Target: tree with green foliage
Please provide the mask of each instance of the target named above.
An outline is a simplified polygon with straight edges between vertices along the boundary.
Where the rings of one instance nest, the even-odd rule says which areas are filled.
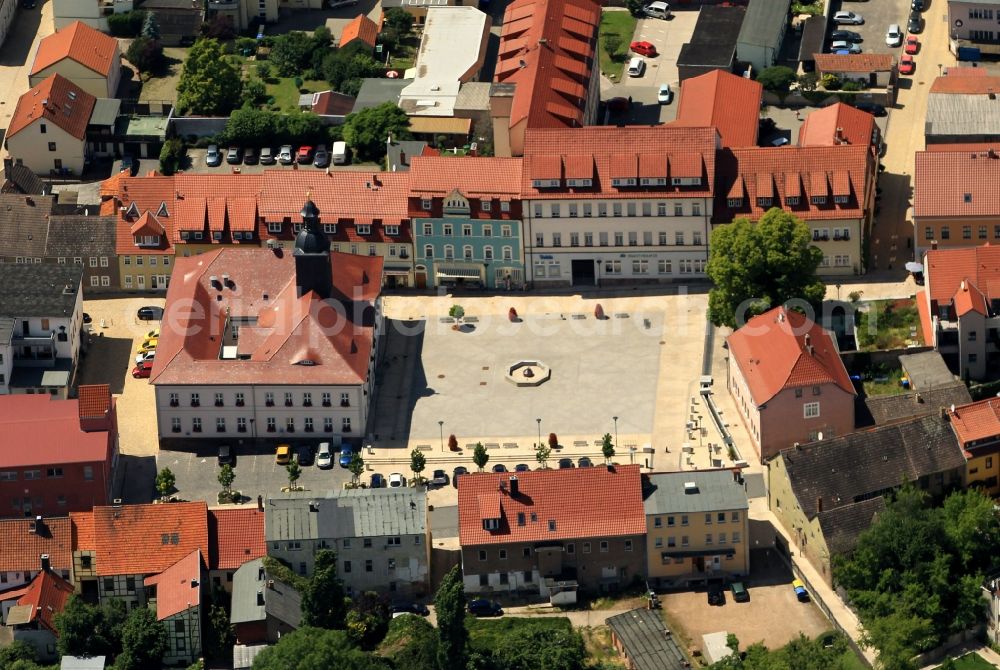
[[[387,29],[391,30],[400,36],[406,35],[412,30],[414,23],[414,15],[407,11],[399,7],[395,7],[388,10],[385,14],[383,25],[383,30]]]
[[[155,479],[155,486],[161,498],[166,498],[171,491],[175,490],[176,478],[175,476],[169,468],[164,468],[158,472]]]
[[[547,462],[551,456],[551,448],[547,445],[543,443],[537,443],[535,446],[535,459],[543,469],[547,468]]]
[[[200,33],[203,38],[215,39],[225,41],[231,40],[236,37],[237,31],[230,17],[222,14],[218,14],[210,19],[202,23],[200,27]]]
[[[57,649],[61,655],[91,656],[98,655],[115,655],[120,648],[123,624],[127,617],[127,609],[121,600],[112,600],[102,607],[91,605],[75,595],[70,597],[63,611],[55,615],[54,622],[58,634]]]
[[[489,455],[487,450],[481,442],[477,442],[474,448],[472,460],[481,473],[489,460]]]
[[[615,446],[613,443],[611,433],[605,433],[602,438],[601,450],[606,464],[610,463],[615,454]]]
[[[372,58],[371,54],[360,50],[369,48],[360,40],[342,48],[314,52],[322,55],[322,59],[314,68],[324,79],[330,83],[331,89],[352,96],[356,96],[364,78],[377,77],[382,75],[382,65]]]
[[[255,78],[249,78],[243,84],[241,93],[243,105],[252,107],[258,104],[266,98],[266,86],[262,80]]]
[[[390,670],[391,666],[385,659],[365,653],[353,645],[347,633],[342,630],[325,630],[309,627],[304,627],[281,637],[277,644],[267,647],[254,660],[251,670],[329,670],[333,668],[340,668],[354,670]]]
[[[345,625],[346,607],[343,586],[337,572],[337,557],[335,551],[323,549],[316,553],[313,573],[301,595],[301,606],[303,625],[329,629],[343,629]]]
[[[23,640],[15,640],[8,645],[0,647],[0,668],[9,668],[15,663],[21,661],[33,663],[37,660],[35,648]]]
[[[257,63],[255,67],[256,74],[262,81],[266,82],[270,81],[273,76],[274,72],[273,68],[270,63],[263,61]]]
[[[262,138],[275,138],[280,134],[278,124],[277,114],[268,111],[255,109],[247,106],[234,111],[227,121],[226,126],[219,140],[224,143],[247,144],[251,142],[258,141]]]
[[[449,316],[460,322],[464,318],[465,312],[464,308],[461,305],[455,304],[450,307],[448,312]]]
[[[239,103],[242,84],[240,70],[224,54],[220,43],[215,39],[199,39],[190,50],[183,66],[177,89],[179,110],[183,113],[211,116],[227,115]]]
[[[360,451],[354,451],[348,466],[348,470],[352,475],[352,479],[355,484],[357,484],[361,475],[364,471],[364,461]]]
[[[141,33],[142,36],[153,40],[159,41],[161,38],[161,34],[159,24],[155,13],[151,12],[146,12],[143,22]]]
[[[212,658],[222,659],[227,657],[231,658],[232,647],[235,642],[235,630],[226,609],[221,603],[214,602],[209,605],[206,623],[205,638],[205,653]]]
[[[607,33],[602,36],[602,41],[605,51],[610,59],[616,62],[622,60],[623,55],[620,51],[624,43],[622,37],[615,33]]]
[[[415,449],[411,453],[410,468],[414,475],[414,479],[415,483],[419,483],[420,473],[425,469],[426,463],[426,458],[422,451]]]
[[[626,0],[626,7],[632,16],[639,18],[644,15],[644,4],[643,0]]]
[[[466,659],[468,651],[468,632],[465,625],[466,611],[466,599],[460,566],[454,566],[444,577],[436,593],[434,601],[438,628],[438,670],[449,670],[466,667]]]
[[[165,625],[156,619],[156,614],[150,609],[143,607],[131,610],[122,630],[122,651],[115,663],[116,670],[142,670],[159,667],[168,647],[169,639]]]
[[[811,639],[801,634],[783,647],[776,650],[770,650],[759,642],[751,645],[741,652],[738,639],[734,634],[727,635],[727,647],[733,650],[733,654],[708,667],[712,670],[850,670],[855,666],[848,654],[849,649],[846,639],[843,635],[830,633]]]
[[[367,591],[350,600],[350,605],[345,619],[347,634],[353,642],[365,650],[373,650],[383,639],[387,633],[392,614],[391,602],[388,596],[371,591]]]
[[[145,21],[147,12],[140,10],[135,10],[130,12],[118,13],[112,14],[107,17],[109,27],[109,31],[113,37],[124,38],[136,37],[140,35]]]
[[[318,115],[304,111],[298,111],[292,113],[279,115],[277,129],[288,142],[302,143],[320,141],[325,136],[326,130],[322,120]]]
[[[186,147],[182,139],[174,137],[165,141],[160,153],[159,160],[159,165],[160,173],[168,176],[173,174],[182,166],[186,152]]]
[[[158,70],[163,64],[163,49],[158,39],[148,37],[143,35],[132,40],[125,54],[127,60],[137,68],[139,72],[148,74]]]
[[[294,490],[297,482],[301,475],[301,467],[294,460],[286,465],[286,471],[289,483],[289,489]]]
[[[569,625],[565,630],[553,628],[532,630],[528,628],[516,628],[509,634],[505,636],[504,644],[499,645],[492,650],[492,659],[494,667],[509,670],[534,670],[542,667],[548,670],[577,670],[585,667],[586,652],[582,636]]]
[[[761,71],[758,75],[757,79],[763,88],[782,97],[789,92],[791,85],[797,81],[797,75],[794,70],[786,66],[782,66],[778,65],[769,67]]]
[[[235,469],[228,463],[221,466],[218,475],[218,481],[227,494],[231,493],[231,487],[236,478]]]
[[[771,208],[756,224],[745,218],[738,218],[730,224],[718,227],[711,233],[710,252],[707,273],[714,285],[710,292],[708,318],[717,326],[739,327],[751,317],[790,300],[799,300],[818,308],[825,295],[825,285],[815,274],[823,256],[822,251],[812,245],[812,235],[807,225],[793,215],[777,208]]]
[[[410,139],[409,118],[404,111],[390,101],[377,106],[369,108],[347,115],[344,125],[344,139],[363,160],[382,161],[386,154],[386,140],[390,135],[395,140]]]
[[[391,661],[395,667],[407,670],[438,670],[438,632],[425,618],[407,615],[392,618],[389,624],[388,631],[379,648],[377,653]]]
[[[306,33],[298,31],[292,31],[275,37],[268,58],[280,77],[293,77],[310,65],[312,54],[316,44],[311,37]]]

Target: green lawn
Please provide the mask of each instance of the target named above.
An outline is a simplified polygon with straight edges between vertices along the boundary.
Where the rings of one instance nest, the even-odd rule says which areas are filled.
[[[299,90],[295,86],[294,78],[271,79],[266,84],[266,92],[268,96],[273,96],[275,100],[274,104],[284,112],[292,112],[298,109]],[[329,83],[321,80],[305,80],[302,87],[312,93],[330,89]]]
[[[563,631],[572,631],[572,625],[568,618],[562,617],[507,617],[496,619],[488,619],[476,618],[469,616],[466,621],[466,626],[469,632],[470,647],[474,650],[480,650],[487,652],[497,647],[505,642],[512,631],[517,630],[542,631],[550,630]]]
[[[955,660],[955,666],[956,670],[990,670],[995,667],[979,655],[974,653],[970,653]]]
[[[844,653],[842,658],[843,664],[843,668],[846,670],[868,670],[868,666],[860,659],[853,649],[849,648]]]
[[[388,66],[396,70],[400,70],[402,75],[405,70],[414,66],[417,51],[419,47],[420,39],[415,34],[411,34],[402,40],[394,51],[390,55]]]
[[[922,339],[919,316],[914,299],[884,300],[868,302],[866,310],[860,312],[857,322],[858,346],[862,350],[878,350],[902,348],[912,344],[921,345]]]
[[[900,381],[903,375],[902,369],[897,367],[885,370],[870,370],[872,379],[865,379],[862,381],[866,396],[870,397],[888,395],[894,395],[902,393],[906,390],[901,386]]]
[[[183,63],[190,48],[182,47],[166,47],[163,49],[164,55],[165,67],[164,71],[144,82],[139,97],[140,102],[157,101],[168,101],[177,102],[177,88]]]
[[[601,72],[614,81],[620,81],[629,51],[629,46],[632,41],[636,26],[636,19],[628,11],[616,10],[604,10],[602,14],[600,28],[599,52]],[[616,35],[619,39],[619,43],[613,55],[606,52],[605,41],[605,35]]]

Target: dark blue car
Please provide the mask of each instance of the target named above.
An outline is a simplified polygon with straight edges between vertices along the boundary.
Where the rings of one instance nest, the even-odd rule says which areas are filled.
[[[344,445],[341,449],[339,459],[339,463],[341,467],[347,468],[350,464],[353,458],[353,452],[350,446]]]

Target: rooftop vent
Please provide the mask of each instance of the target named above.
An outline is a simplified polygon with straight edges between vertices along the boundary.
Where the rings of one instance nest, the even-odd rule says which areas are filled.
[[[696,482],[684,482],[684,490],[685,494],[697,494],[699,491],[698,486]]]
[[[209,277],[211,286],[216,289],[221,290],[222,289],[222,285],[219,281],[218,277],[216,275],[212,275]]]

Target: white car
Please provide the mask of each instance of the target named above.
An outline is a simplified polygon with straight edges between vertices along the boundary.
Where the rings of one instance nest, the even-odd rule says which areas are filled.
[[[833,23],[840,25],[860,25],[864,23],[864,18],[859,14],[849,11],[837,11],[833,17]]]
[[[321,469],[330,469],[333,465],[333,459],[331,450],[331,446],[329,442],[323,442],[319,444],[315,462],[317,467]]]
[[[151,363],[155,360],[155,350],[151,350],[143,354],[137,354],[135,358],[135,362],[136,366],[139,366],[146,362]]]
[[[672,90],[669,84],[665,83],[660,85],[658,92],[657,99],[659,104],[669,104],[672,100],[673,95]]]
[[[897,47],[901,45],[903,40],[903,35],[899,25],[897,24],[893,24],[888,27],[885,39],[886,45],[890,47]]]
[[[390,488],[397,488],[405,486],[405,480],[403,476],[399,473],[391,473],[388,479]]]
[[[291,165],[294,161],[294,153],[291,145],[281,145],[278,155],[278,162],[284,165]]]
[[[627,69],[627,73],[629,77],[641,77],[645,70],[645,61],[641,58],[637,57],[633,57],[629,62]]]
[[[858,54],[862,52],[861,46],[852,42],[841,40],[831,42],[831,46],[830,48],[831,52],[836,53],[842,51],[846,51],[852,54]]]

